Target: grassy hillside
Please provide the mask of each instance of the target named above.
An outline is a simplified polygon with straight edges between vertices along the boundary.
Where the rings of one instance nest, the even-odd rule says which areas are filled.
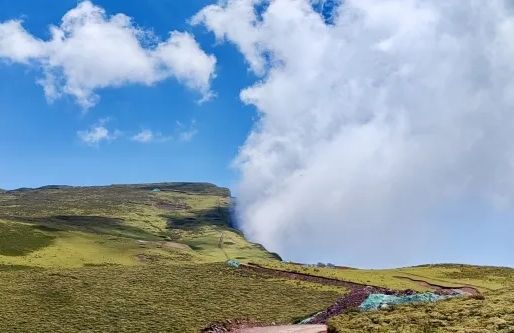
[[[327,267],[314,267],[282,262],[259,245],[248,242],[240,232],[230,225],[230,191],[210,184],[182,183],[89,187],[48,186],[43,188],[0,192],[0,327],[1,332],[196,332],[215,321],[243,319],[264,323],[291,323],[324,309],[348,291],[340,287],[288,279],[282,274],[275,275],[228,267],[224,262],[229,258],[259,264],[272,269],[302,273],[394,289],[432,290],[437,286],[456,287],[468,286],[482,292],[483,297],[461,298],[428,305],[404,306],[376,312],[353,311],[332,318],[328,324],[333,332],[514,332],[514,269],[446,264],[379,270]]]
[[[0,320],[0,332],[195,332],[214,321],[246,317],[266,323],[288,323],[324,308],[334,301],[344,290],[276,279],[231,268],[224,263],[227,259],[276,261],[261,245],[249,243],[241,233],[231,227],[229,214],[230,196],[228,190],[208,184],[168,183],[101,187],[73,187],[51,186],[39,189],[23,189],[0,193]]]
[[[305,284],[295,285],[279,280],[268,279],[230,268],[221,263],[165,265],[153,263],[129,267],[117,266],[103,266],[68,269],[11,270],[0,272],[0,283],[2,290],[0,294],[0,332],[53,332],[57,333],[84,332],[194,332],[214,321],[249,317],[265,323],[277,322],[286,323],[307,315],[332,302],[337,292],[328,290],[319,290]]]
[[[248,243],[238,231],[229,226],[229,191],[209,184],[172,183],[168,184],[126,185],[103,187],[73,187],[51,186],[35,190],[23,189],[0,194],[0,230],[4,236],[0,251],[0,264],[9,264],[48,267],[77,267],[87,264],[136,264],[139,258],[146,256],[167,256],[170,252],[165,246],[172,246],[171,242],[187,245],[190,251],[185,251],[198,261],[207,262],[225,260],[226,256],[243,260],[250,258],[272,258],[260,245]],[[221,237],[224,242],[219,246]],[[17,240],[21,233],[23,238]]]
[[[394,289],[412,289],[418,291],[427,291],[433,289],[426,283],[449,287],[470,286],[482,292],[492,291],[514,286],[514,269],[508,268],[451,264],[425,265],[393,269],[362,269],[346,268],[314,267],[275,261],[256,260],[254,261],[267,267],[283,270],[304,273],[359,283]]]
[[[514,332],[514,288],[510,288],[486,293],[483,299],[474,297],[445,300],[437,303],[418,305],[404,305],[385,310],[369,312],[352,312],[335,317],[329,321],[329,328],[330,332],[345,333],[374,332],[378,333],[389,332],[416,333],[445,333],[449,332],[462,333],[486,333],[490,332],[501,333],[509,333]]]
[[[410,289],[421,291],[435,290],[437,286],[450,287],[471,287],[482,292],[479,296],[457,298],[436,303],[398,306],[384,310],[367,312],[355,310],[333,317],[328,323],[329,331],[333,333],[360,333],[364,332],[381,333],[390,332],[413,333],[444,333],[448,332],[463,333],[475,332],[480,333],[492,332],[507,333],[514,332],[514,269],[505,267],[493,267],[450,264],[426,265],[394,269],[371,270],[331,267],[314,267],[274,261],[259,261],[260,265],[280,270],[303,273],[399,290]]]

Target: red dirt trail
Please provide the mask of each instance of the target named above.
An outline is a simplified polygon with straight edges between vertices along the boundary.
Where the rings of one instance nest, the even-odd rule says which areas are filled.
[[[271,276],[295,280],[299,280],[327,285],[344,287],[349,292],[336,300],[336,302],[323,311],[313,316],[308,322],[308,324],[298,325],[275,326],[261,327],[247,327],[250,325],[212,325],[201,332],[209,333],[221,333],[225,332],[248,333],[327,333],[326,322],[333,317],[358,307],[370,294],[379,293],[394,295],[411,295],[417,293],[413,290],[395,290],[372,285],[368,285],[331,278],[312,275],[311,274],[278,270],[261,266],[257,264],[249,263],[247,264],[241,264],[240,268],[247,271]],[[425,287],[433,289],[435,293],[444,294],[449,294],[458,290],[474,295],[481,294],[478,290],[471,286],[451,287],[433,284],[423,280],[400,276],[396,276],[396,278],[408,279]]]
[[[308,324],[325,324],[330,318],[346,312],[351,309],[358,307],[370,294],[379,293],[394,295],[411,295],[417,293],[413,290],[395,290],[372,285],[368,285],[331,278],[317,276],[305,273],[284,271],[265,267],[256,264],[250,263],[246,265],[241,265],[242,268],[246,270],[279,277],[312,282],[328,285],[344,287],[350,291],[348,293],[336,300],[336,302],[323,311],[317,314],[309,320]],[[478,290],[470,286],[454,287],[450,287],[432,284],[422,280],[417,280],[406,277],[399,277],[414,281],[434,290],[437,294],[450,294],[458,290],[474,295],[480,294]]]
[[[445,291],[459,290],[463,292],[467,293],[471,295],[478,295],[481,293],[475,287],[467,285],[454,287],[450,287],[432,283],[421,279],[416,279],[404,276],[393,276],[396,278],[408,280],[418,283],[421,286],[426,287],[432,289],[437,292],[443,293],[444,295]]]

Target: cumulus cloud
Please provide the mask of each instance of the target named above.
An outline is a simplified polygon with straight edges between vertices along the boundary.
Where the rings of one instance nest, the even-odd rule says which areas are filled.
[[[231,42],[241,51],[251,69],[261,79],[241,92],[241,100],[258,108],[260,118],[235,160],[242,176],[238,189],[238,212],[243,230],[253,239],[293,260],[328,260],[350,265],[378,267],[440,261],[481,262],[513,265],[511,236],[514,231],[512,212],[514,201],[514,140],[514,13],[507,0],[489,0],[446,2],[433,0],[346,0],[334,7],[329,21],[307,0],[228,0],[204,8],[192,19],[193,23],[205,25],[219,40]]]
[[[97,123],[93,125],[87,130],[78,131],[77,134],[80,140],[84,143],[91,146],[98,146],[101,142],[108,141],[112,141],[118,138],[122,133],[118,130],[111,130],[107,128],[108,119],[100,119]]]
[[[21,20],[12,20],[0,23],[0,57],[12,62],[38,66],[42,68],[43,76],[39,81],[48,99],[53,100],[65,94],[73,96],[83,108],[89,108],[95,105],[98,100],[97,90],[108,87],[117,87],[129,84],[151,85],[169,78],[175,78],[190,88],[198,91],[203,95],[202,99],[208,99],[212,94],[210,90],[210,82],[214,75],[216,60],[214,56],[206,54],[190,33],[172,31],[167,40],[157,42],[150,32],[136,26],[130,17],[123,14],[108,16],[103,8],[94,5],[89,1],[83,1],[64,15],[59,26],[50,26],[51,38],[47,40],[39,39],[24,29]]]

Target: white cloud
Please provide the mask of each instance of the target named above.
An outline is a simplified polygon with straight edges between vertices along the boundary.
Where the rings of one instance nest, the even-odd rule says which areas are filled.
[[[203,24],[220,39],[230,41],[242,52],[250,67],[262,79],[240,93],[242,100],[259,108],[260,119],[241,150],[236,162],[242,175],[238,190],[238,207],[243,229],[255,240],[291,259],[302,260],[330,260],[351,265],[372,266],[401,265],[433,261],[486,261],[490,263],[514,265],[511,254],[514,250],[508,235],[513,234],[512,211],[514,204],[514,47],[514,15],[506,0],[459,1],[454,2],[411,0],[344,0],[328,25],[307,0],[275,0],[257,10],[260,0],[228,0],[206,7],[192,19],[195,24]],[[502,220],[498,209],[501,205],[508,217]]]
[[[25,30],[20,21],[13,20],[0,23],[0,58],[14,62],[27,64],[31,63],[40,65],[43,70],[43,77],[39,82],[43,87],[48,100],[52,100],[66,94],[73,96],[82,107],[89,108],[96,104],[98,97],[95,91],[107,87],[117,87],[129,84],[151,85],[163,80],[173,77],[187,86],[200,92],[204,99],[212,95],[210,91],[210,82],[214,75],[216,60],[214,56],[206,54],[200,47],[191,34],[172,30],[168,39],[157,44],[149,37],[151,33],[136,26],[130,17],[123,14],[108,16],[102,8],[94,5],[89,1],[83,1],[63,16],[60,26],[51,26],[51,38],[45,41],[38,39]]]
[[[0,24],[0,58],[5,58],[14,62],[27,63],[32,58],[42,57],[45,54],[44,43],[26,32],[22,26],[21,21],[16,20],[12,20],[4,23]]]
[[[198,130],[194,128],[192,129],[191,129],[181,132],[179,136],[179,140],[182,142],[190,142],[198,132]]]
[[[205,23],[215,34],[218,39],[233,41],[244,55],[253,70],[260,73],[264,70],[265,61],[262,56],[263,49],[261,47],[259,40],[262,39],[262,32],[259,28],[260,24],[255,16],[254,5],[258,1],[252,0],[242,0],[238,1],[230,1],[230,5],[226,6],[212,5],[206,7],[191,19],[192,24],[196,24]]]
[[[159,132],[155,132],[151,130],[147,129],[143,129],[132,137],[132,140],[141,143],[161,143],[169,141],[173,139],[174,138],[170,136],[166,136]]]
[[[147,143],[152,142],[155,138],[153,131],[146,129],[144,130],[142,130],[138,133],[132,137],[132,140],[142,143]]]
[[[77,134],[80,140],[87,145],[96,146],[104,141],[111,141],[117,139],[121,134],[121,132],[117,130],[109,130],[106,126],[108,119],[102,119],[88,129],[82,131],[78,131]]]
[[[177,120],[176,124],[177,122],[178,134],[178,140],[182,142],[189,142],[197,135],[198,131],[195,120],[192,120],[188,127]]]

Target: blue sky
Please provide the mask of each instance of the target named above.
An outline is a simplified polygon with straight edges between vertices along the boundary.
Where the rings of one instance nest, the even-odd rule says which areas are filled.
[[[153,30],[158,37],[165,39],[171,30],[192,32],[203,49],[217,58],[216,77],[210,86],[217,98],[199,104],[200,94],[185,87],[173,78],[148,86],[134,84],[121,87],[97,90],[101,100],[86,113],[69,95],[48,103],[36,79],[42,75],[39,70],[22,65],[0,62],[0,126],[0,188],[34,187],[49,184],[74,184],[78,185],[167,181],[208,181],[224,186],[231,186],[235,180],[235,171],[230,165],[251,127],[255,114],[254,108],[244,106],[239,99],[239,91],[252,80],[252,74],[247,70],[243,58],[233,46],[216,44],[214,37],[201,27],[192,27],[187,21],[209,1],[148,0],[135,2],[95,1],[96,5],[105,8],[108,14],[123,13],[131,17],[138,26]],[[58,25],[64,13],[76,6],[76,1],[4,1],[0,2],[0,20],[21,19],[26,30],[42,39],[49,39],[49,24]],[[109,119],[108,125],[121,131],[123,138],[88,146],[80,140],[77,134],[103,119]],[[139,143],[128,139],[143,128],[176,138],[165,142]],[[193,129],[196,134],[187,142],[178,140],[179,133]]]
[[[248,237],[291,260],[326,261],[370,267],[398,266],[432,262],[456,262],[513,265],[514,167],[514,142],[512,138],[514,119],[514,13],[510,1],[500,0],[447,3],[435,0],[390,0],[378,1],[342,0],[116,1],[0,1],[0,189],[53,184],[83,185],[169,181],[205,181],[232,188],[238,199],[237,212],[242,229]]]

